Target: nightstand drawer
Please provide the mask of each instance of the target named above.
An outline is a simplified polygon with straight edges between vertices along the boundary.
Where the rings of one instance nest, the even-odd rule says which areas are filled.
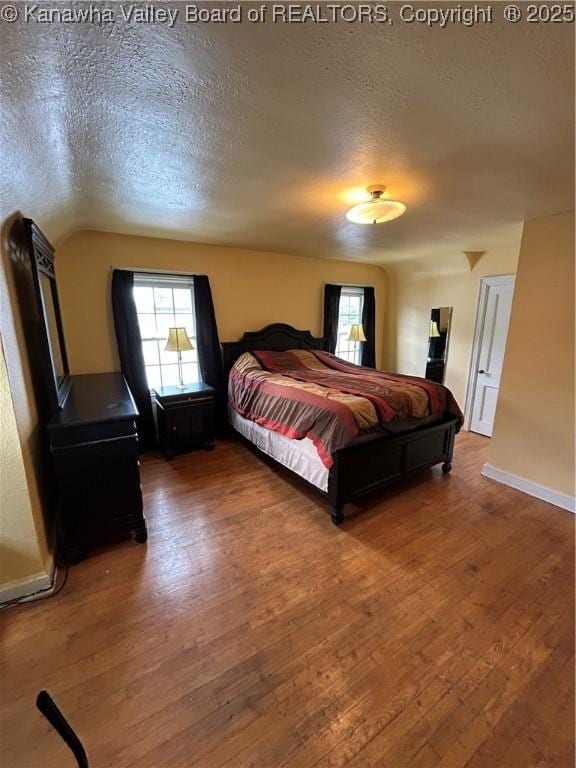
[[[170,410],[181,407],[199,406],[209,404],[213,404],[214,400],[213,396],[193,397],[195,396],[180,396],[182,397],[170,398],[169,400],[163,399],[161,400],[162,406],[165,410]]]

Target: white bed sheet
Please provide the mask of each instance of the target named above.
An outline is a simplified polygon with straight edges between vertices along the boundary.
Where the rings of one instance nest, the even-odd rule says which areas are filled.
[[[229,408],[229,419],[234,429],[247,439],[263,452],[308,481],[322,491],[327,491],[329,470],[322,463],[313,442],[308,438],[300,440],[291,439],[244,418],[233,409]]]

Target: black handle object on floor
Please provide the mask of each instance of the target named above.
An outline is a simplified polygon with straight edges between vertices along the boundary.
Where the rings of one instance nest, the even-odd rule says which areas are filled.
[[[73,753],[80,768],[88,768],[88,760],[83,746],[76,734],[67,721],[47,691],[43,690],[37,695],[36,705],[39,710],[46,718],[66,743]]]

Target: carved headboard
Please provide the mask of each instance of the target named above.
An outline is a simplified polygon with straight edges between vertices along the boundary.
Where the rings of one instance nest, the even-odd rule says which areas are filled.
[[[227,380],[230,370],[236,360],[245,352],[255,350],[266,350],[281,351],[289,349],[297,349],[326,350],[326,339],[313,337],[309,331],[302,331],[283,323],[274,323],[258,331],[246,331],[239,341],[222,343],[223,362],[224,372]]]

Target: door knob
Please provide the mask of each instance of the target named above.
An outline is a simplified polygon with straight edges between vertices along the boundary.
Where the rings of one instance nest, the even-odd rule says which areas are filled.
[[[484,374],[487,372],[483,369],[479,369],[481,370],[478,370],[478,374]]]

